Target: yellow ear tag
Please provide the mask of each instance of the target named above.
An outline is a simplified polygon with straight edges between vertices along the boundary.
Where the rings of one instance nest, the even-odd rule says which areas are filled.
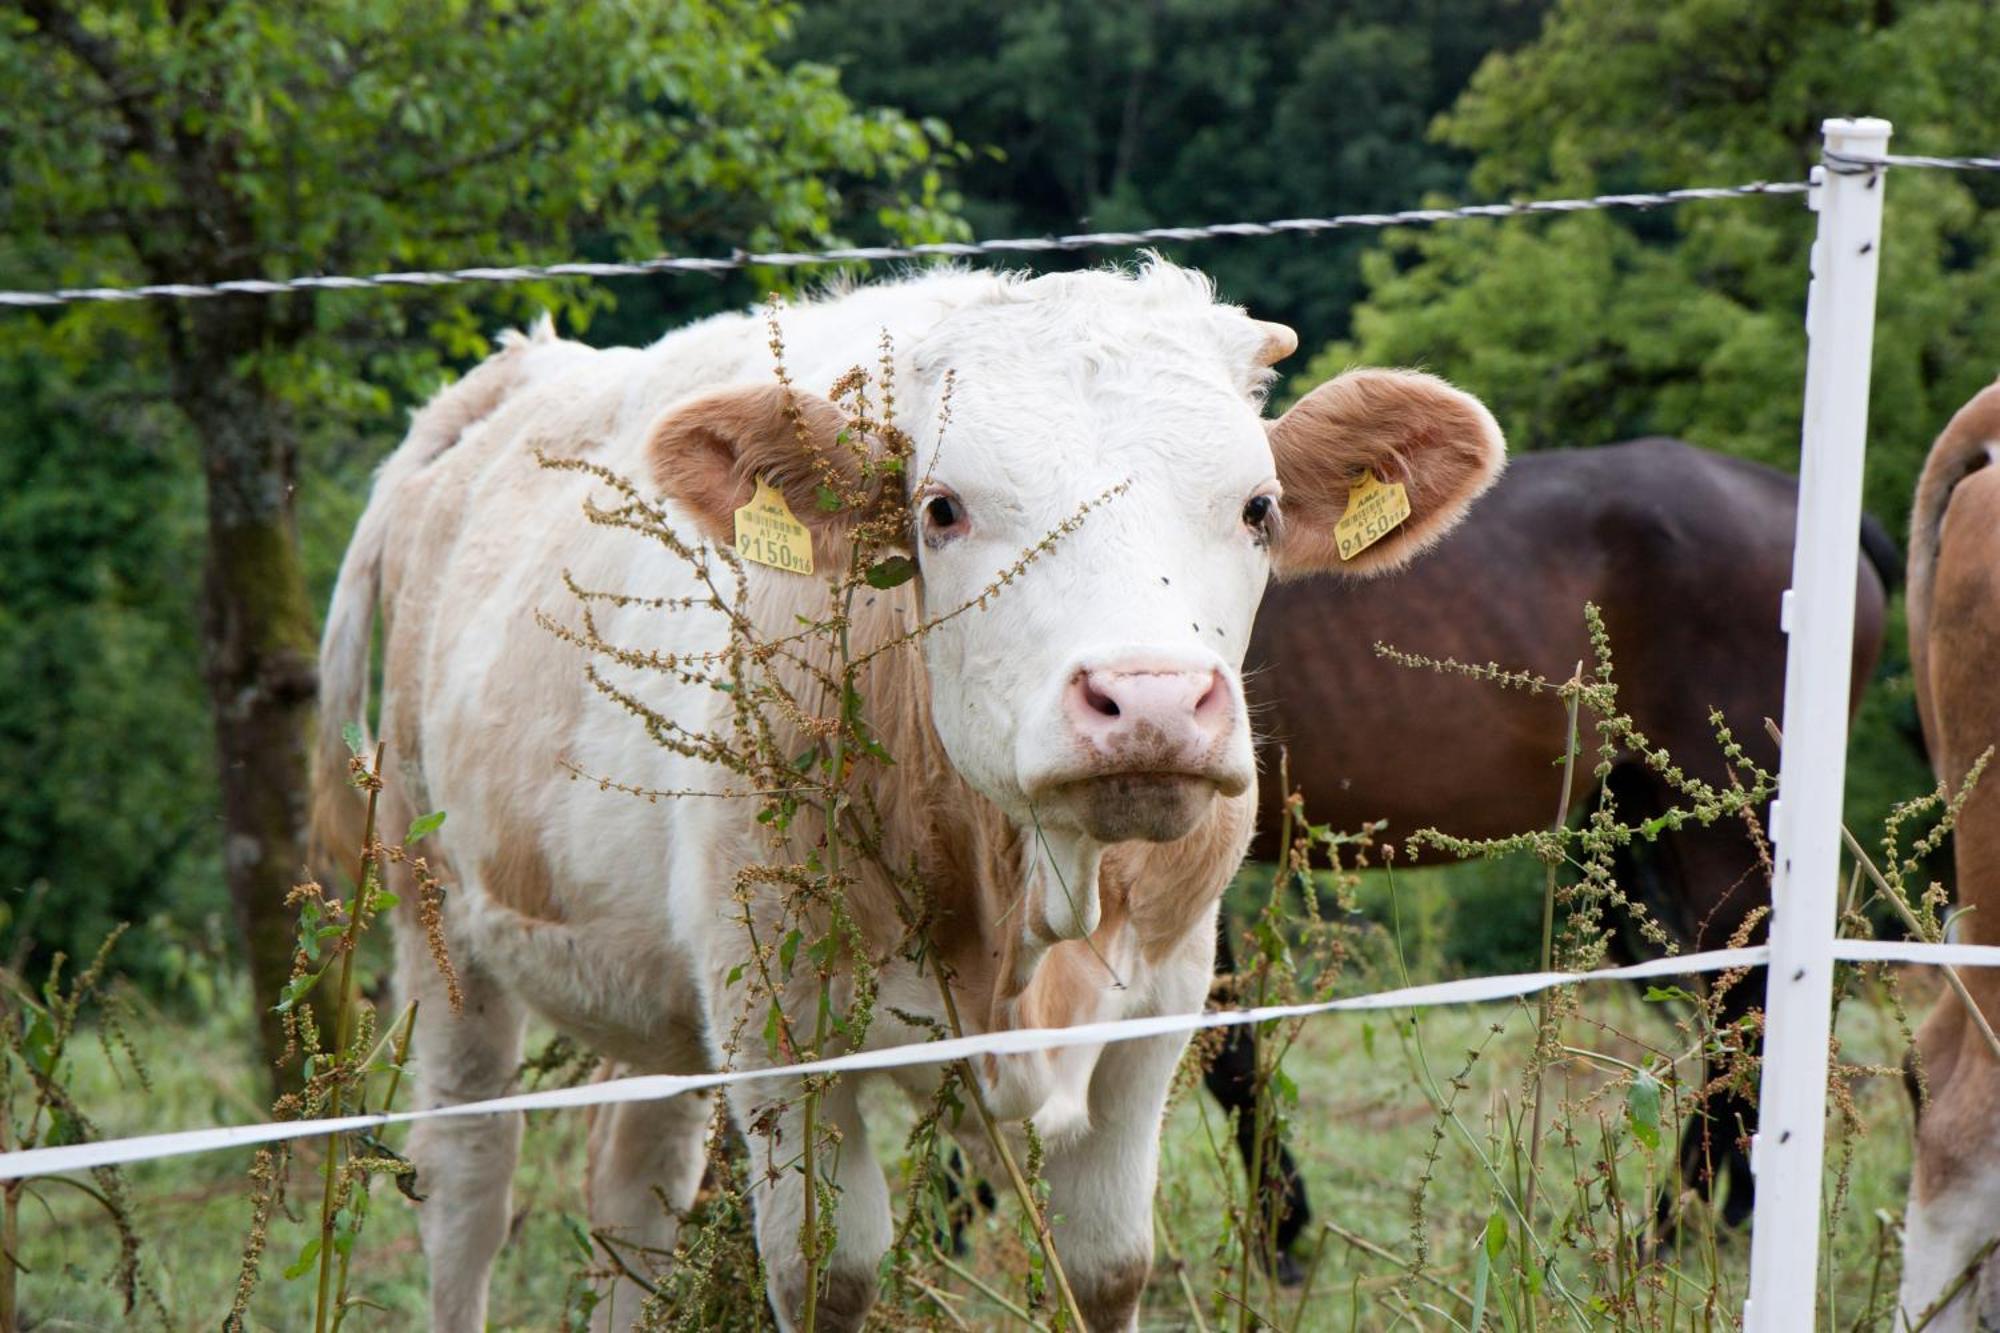
[[[811,538],[808,530],[792,513],[782,493],[760,476],[756,480],[756,490],[749,502],[734,511],[734,545],[742,559],[788,572],[811,575],[814,571]]]
[[[1351,489],[1345,511],[1334,530],[1340,558],[1344,561],[1351,560],[1407,520],[1412,512],[1403,483],[1383,483],[1371,472],[1364,472],[1361,478]]]

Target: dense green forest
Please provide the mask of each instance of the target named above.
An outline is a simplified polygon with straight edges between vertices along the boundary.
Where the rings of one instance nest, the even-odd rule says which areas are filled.
[[[1887,115],[1905,151],[1990,151],[2000,139],[2000,91],[1974,53],[2000,50],[2000,15],[1981,0],[1667,0],[1648,6],[1472,0],[1070,4],[973,0],[426,5],[330,0],[296,12],[240,1],[105,5],[32,0],[0,14],[0,82],[36,91],[0,110],[0,287],[23,288],[480,263],[1272,218],[1492,198],[1802,177],[1823,115]],[[256,933],[249,896],[280,894],[300,860],[283,792],[237,773],[244,747],[280,763],[301,744],[316,617],[374,462],[393,446],[411,404],[481,355],[491,332],[548,307],[572,335],[631,341],[769,289],[783,274],[671,278],[98,307],[0,314],[0,745],[0,901],[9,952],[87,947],[117,918],[202,934],[217,916]],[[1302,380],[1355,360],[1426,364],[1488,398],[1519,449],[1583,445],[1659,431],[1787,466],[1796,452],[1808,214],[1792,199],[1174,248],[1257,313],[1300,329]],[[1899,533],[1916,467],[1944,417],[2000,368],[2000,179],[1899,171],[1891,183],[1871,452],[1870,507]],[[1864,734],[1861,785],[1908,792],[1923,772],[1896,737],[1894,688]]]

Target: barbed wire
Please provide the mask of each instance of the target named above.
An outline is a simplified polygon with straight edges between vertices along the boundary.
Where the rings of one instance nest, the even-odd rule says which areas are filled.
[[[471,283],[514,283],[547,279],[631,277],[665,274],[718,274],[753,267],[793,268],[922,259],[1044,254],[1099,248],[1132,248],[1151,244],[1315,234],[1334,231],[1613,209],[1645,209],[1696,201],[1803,194],[1812,187],[1805,181],[1756,181],[1738,185],[1468,205],[1453,207],[1087,233],[893,246],[847,247],[805,252],[755,252],[738,249],[722,257],[663,257],[629,262],[574,262],[350,275],[311,275],[280,279],[253,278],[191,283],[0,291],[0,307],[43,308],[72,304],[208,298],[235,295],[272,296],[298,292],[440,287]]]
[[[1325,232],[1616,209],[1646,209],[1696,201],[1804,194],[1813,187],[1808,181],[1759,181],[1736,185],[1505,202],[1272,220],[893,246],[838,247],[815,251],[753,251],[737,248],[724,257],[664,256],[638,261],[574,261],[550,264],[470,267],[353,275],[308,275],[279,279],[251,278],[203,282],[0,291],[0,308],[44,308],[83,303],[116,303],[238,295],[269,296],[302,292],[429,288],[476,283],[504,284],[553,279],[718,274],[754,267],[795,268],[927,259],[1058,253],[1097,248],[1130,248],[1152,244],[1316,234]],[[1860,156],[1827,150],[1821,156],[1831,170],[1845,174],[1897,167],[1967,171],[2000,171],[2000,157],[1906,155]]]
[[[1826,149],[1822,155],[1827,165],[1837,172],[1847,174],[1894,167],[1971,171],[2000,171],[2000,158],[1993,157],[1900,155],[1867,156],[1842,153]]]

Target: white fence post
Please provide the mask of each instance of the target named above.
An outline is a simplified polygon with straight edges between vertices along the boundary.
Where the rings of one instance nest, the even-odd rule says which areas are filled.
[[[1815,167],[1811,205],[1819,215],[1805,325],[1808,337],[1799,504],[1792,581],[1780,618],[1789,634],[1779,795],[1770,819],[1776,861],[1758,1133],[1751,1149],[1757,1189],[1745,1329],[1752,1333],[1814,1328],[1833,965],[1858,539],[1885,172]],[[1824,146],[1832,152],[1874,157],[1885,153],[1892,126],[1880,119],[1833,120],[1823,124]]]

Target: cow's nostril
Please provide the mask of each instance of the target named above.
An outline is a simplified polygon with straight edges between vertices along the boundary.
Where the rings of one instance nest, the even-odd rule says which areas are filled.
[[[1208,689],[1197,702],[1194,710],[1197,717],[1204,718],[1213,716],[1218,709],[1225,708],[1230,700],[1227,686],[1220,672],[1214,672],[1211,677],[1211,683]]]
[[[1086,705],[1095,713],[1103,717],[1112,718],[1120,716],[1120,709],[1116,701],[1097,687],[1087,674],[1081,682]]]

